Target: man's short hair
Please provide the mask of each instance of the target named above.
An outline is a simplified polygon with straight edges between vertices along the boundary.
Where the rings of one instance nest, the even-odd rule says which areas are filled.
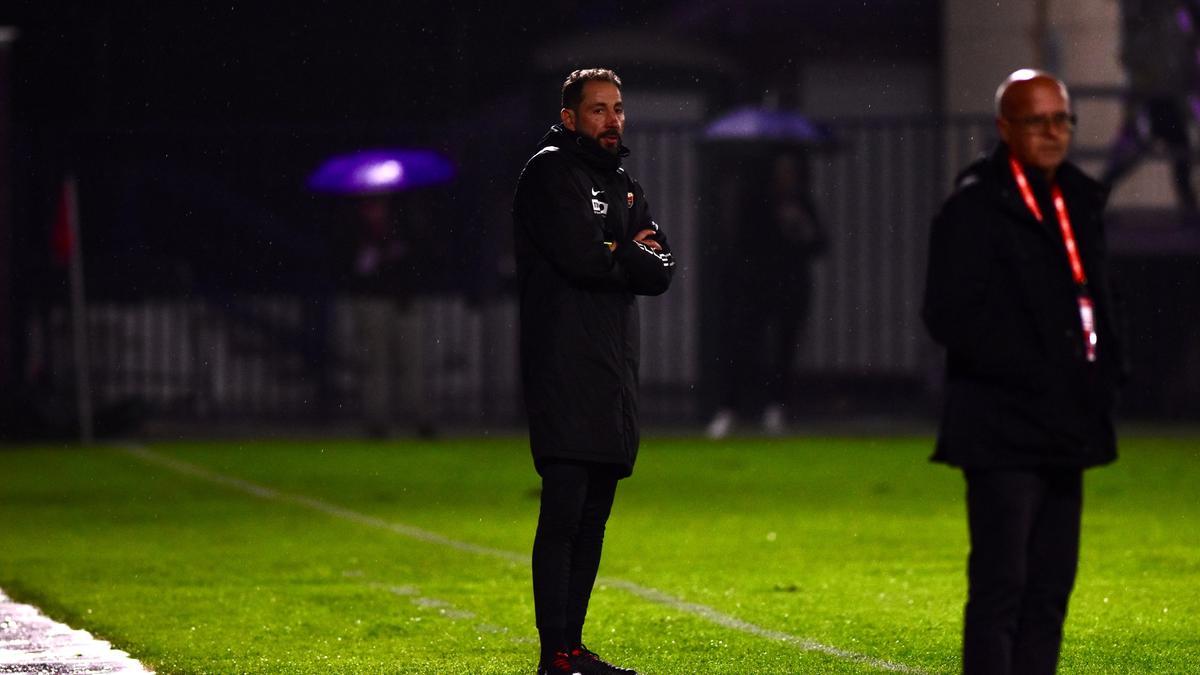
[[[592,68],[572,71],[562,85],[562,108],[572,110],[576,110],[583,100],[583,90],[587,82],[594,81],[602,81],[611,82],[620,90],[622,86],[621,80],[613,70],[605,68]]]

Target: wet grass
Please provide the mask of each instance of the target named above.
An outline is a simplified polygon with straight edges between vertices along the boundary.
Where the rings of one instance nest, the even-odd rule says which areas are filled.
[[[415,442],[312,441],[155,444],[150,451],[279,492],[255,496],[245,484],[225,484],[144,461],[118,448],[0,448],[0,586],[17,600],[37,604],[53,617],[108,639],[161,672],[533,673],[536,649],[527,564],[536,514],[537,481],[522,437]],[[931,672],[956,672],[967,544],[961,478],[954,471],[926,463],[930,439],[854,438],[742,439],[719,443],[677,438],[646,440],[636,474],[620,486],[585,639],[598,651],[647,673],[877,673],[880,660]],[[1081,569],[1067,627],[1061,673],[1195,672],[1200,669],[1200,438],[1125,438],[1120,463],[1088,473]],[[875,659],[874,663],[827,655],[743,632],[631,594],[609,579],[633,582],[762,627]],[[518,557],[467,551],[395,532],[386,523],[400,523]],[[347,510],[337,515],[290,497],[302,496]]]

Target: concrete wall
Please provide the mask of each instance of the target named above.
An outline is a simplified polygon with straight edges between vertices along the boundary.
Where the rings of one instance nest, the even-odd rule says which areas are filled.
[[[997,0],[989,3],[976,0],[945,0],[943,7],[943,106],[947,113],[991,113],[995,88],[1010,72],[1022,67],[1043,67],[1054,71],[1071,87],[1123,87],[1125,78],[1119,59],[1119,0]],[[1079,163],[1095,177],[1103,168],[1103,154],[1119,128],[1123,111],[1120,98],[1076,96],[1075,107],[1081,121],[1074,146],[1078,155],[1102,155],[1083,159]],[[1174,204],[1168,165],[1162,160],[1147,160],[1119,185],[1113,196],[1113,206],[1166,206]],[[1044,1],[1048,9],[1042,63],[1038,63],[1037,6]]]
[[[799,85],[801,108],[808,116],[825,119],[934,114],[937,109],[937,69],[929,64],[918,62],[897,62],[874,64],[849,64],[837,62],[813,62],[803,68]]]

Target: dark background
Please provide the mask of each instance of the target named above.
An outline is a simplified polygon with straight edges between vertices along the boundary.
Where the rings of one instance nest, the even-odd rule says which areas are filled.
[[[89,301],[143,302],[153,299],[199,299],[236,311],[236,298],[274,292],[314,298],[313,309],[342,286],[342,273],[330,252],[338,249],[344,203],[308,191],[303,181],[324,158],[360,147],[431,147],[449,156],[459,169],[455,183],[419,197],[444,229],[446,247],[454,253],[427,284],[483,304],[512,290],[502,260],[511,235],[508,208],[520,166],[548,125],[557,121],[558,86],[572,68],[611,65],[638,91],[700,90],[711,113],[772,98],[780,107],[804,109],[804,92],[795,85],[808,63],[920,65],[936,72],[941,56],[940,4],[934,0],[869,0],[863,3],[763,0],[732,3],[702,1],[464,3],[446,2],[171,3],[167,2],[9,2],[0,7],[0,23],[19,30],[0,67],[0,91],[7,105],[9,141],[0,144],[0,182],[9,186],[7,216],[0,216],[0,280],[6,284],[2,379],[8,400],[30,398],[30,361],[45,357],[22,328],[29,318],[67,298],[66,273],[51,262],[49,239],[62,178],[69,173],[79,176]],[[914,404],[913,384],[878,378],[854,385],[875,410],[936,411],[925,397]],[[942,98],[933,92],[934,117]]]
[[[324,156],[351,148],[387,143],[437,148],[457,159],[470,155],[464,178],[488,181],[482,190],[454,195],[452,220],[479,225],[497,193],[510,192],[523,157],[557,115],[557,86],[567,70],[590,63],[539,64],[538,51],[616,30],[637,31],[720,55],[725,67],[698,70],[660,65],[640,52],[618,66],[628,81],[642,88],[668,88],[704,78],[714,110],[761,99],[763,90],[778,88],[795,104],[789,83],[806,58],[861,60],[936,60],[937,8],[935,1],[858,3],[778,2],[715,3],[677,2],[436,3],[291,3],[19,2],[0,11],[0,21],[21,31],[11,53],[13,157],[18,258],[42,248],[44,228],[29,227],[52,217],[59,177],[68,170],[85,175],[89,293],[100,297],[176,291],[193,283],[247,287],[301,287],[307,282],[288,273],[321,261],[309,260],[321,247],[313,215],[321,210],[320,198],[303,189],[303,179]],[[282,264],[297,255],[302,265]]]

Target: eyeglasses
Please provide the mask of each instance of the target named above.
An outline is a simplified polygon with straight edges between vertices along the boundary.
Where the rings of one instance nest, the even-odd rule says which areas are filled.
[[[1057,131],[1067,131],[1072,130],[1077,126],[1078,120],[1077,115],[1071,113],[1061,112],[1052,114],[1032,115],[1008,120],[1026,133],[1035,132],[1040,132],[1050,129]]]

